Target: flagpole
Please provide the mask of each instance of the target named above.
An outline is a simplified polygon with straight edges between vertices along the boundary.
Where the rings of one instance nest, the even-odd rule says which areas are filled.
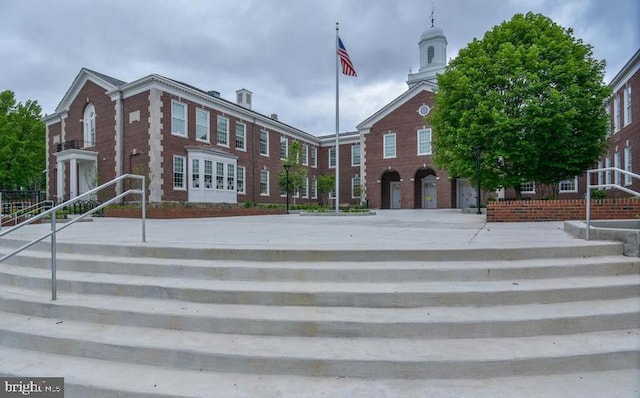
[[[339,204],[340,196],[339,187],[340,183],[339,174],[339,109],[339,58],[338,54],[339,46],[338,42],[339,38],[338,33],[340,23],[336,22],[336,46],[335,50],[336,58],[336,114],[335,135],[336,133],[335,142],[335,209],[336,213],[339,213]]]

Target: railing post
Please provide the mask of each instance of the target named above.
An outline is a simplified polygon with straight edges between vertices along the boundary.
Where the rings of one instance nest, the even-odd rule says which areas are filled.
[[[591,196],[591,192],[590,173],[587,173],[587,180],[586,203],[586,225],[585,238],[586,240],[590,240],[590,224]]]
[[[141,187],[141,200],[142,222],[142,242],[146,242],[146,225],[145,227],[146,221],[146,193],[145,176],[142,176]]]
[[[56,239],[56,213],[54,212],[51,217],[51,230],[52,234],[51,235],[51,281],[52,297],[52,301],[56,301],[57,297],[56,270],[57,266],[56,261],[56,248],[57,244]]]

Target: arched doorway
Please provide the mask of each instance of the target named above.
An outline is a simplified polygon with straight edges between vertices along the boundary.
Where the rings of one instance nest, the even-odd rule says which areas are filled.
[[[389,170],[384,172],[381,178],[381,209],[397,209],[401,208],[401,201],[400,176],[398,172],[393,170]]]
[[[435,171],[433,169],[424,167],[417,170],[414,177],[414,208],[421,208],[425,209],[436,208],[438,207],[437,194],[437,179]]]

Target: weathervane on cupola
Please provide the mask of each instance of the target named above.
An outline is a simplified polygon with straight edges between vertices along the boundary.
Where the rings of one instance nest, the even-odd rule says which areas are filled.
[[[431,28],[435,28],[433,27],[435,26],[434,21],[435,5],[432,1],[431,21]]]

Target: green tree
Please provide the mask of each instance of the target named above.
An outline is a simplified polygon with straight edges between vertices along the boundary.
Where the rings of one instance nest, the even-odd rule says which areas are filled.
[[[317,190],[319,195],[320,201],[321,199],[320,205],[324,205],[329,203],[329,194],[335,190],[335,175],[331,174],[321,175],[317,177]]]
[[[41,119],[41,108],[36,101],[28,101],[24,104],[16,102],[15,95],[11,90],[0,91],[0,189],[17,189],[21,188],[34,189],[42,189],[45,179],[43,173],[45,166],[45,126]]]
[[[307,175],[307,171],[305,167],[300,164],[300,157],[301,149],[298,141],[293,141],[288,149],[288,156],[283,162],[283,167],[278,176],[278,184],[280,189],[286,192],[288,186],[289,194],[294,194],[295,192],[299,192],[305,183],[305,179]],[[284,167],[285,165],[289,165],[289,173],[288,171],[289,180],[287,185],[287,173]]]
[[[520,183],[527,181],[551,184],[576,176],[593,165],[605,148],[608,119],[602,104],[611,93],[603,81],[605,62],[594,60],[591,46],[574,37],[571,29],[565,29],[543,15],[530,13],[525,15],[519,14],[488,31],[481,40],[475,39],[453,60],[438,78],[438,91],[435,108],[430,120],[434,129],[434,162],[448,171],[450,175],[469,178],[476,183],[476,151],[481,150],[481,181],[483,189],[492,190],[502,187],[513,187],[520,198]]]

